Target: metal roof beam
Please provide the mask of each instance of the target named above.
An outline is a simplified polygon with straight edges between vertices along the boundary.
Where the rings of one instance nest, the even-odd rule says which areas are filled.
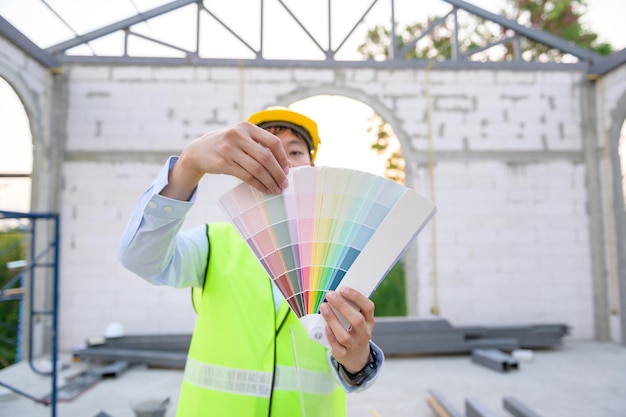
[[[177,0],[172,2],[145,12],[104,27],[73,38],[69,40],[52,46],[45,50],[51,54],[56,54],[88,42],[102,37],[108,35],[117,31],[126,29],[133,25],[167,13],[193,3],[196,3],[200,0]]]
[[[353,33],[363,21],[365,18],[369,13],[377,2],[379,0],[373,0],[369,7],[367,9],[361,16],[350,30],[348,33],[333,52],[333,56],[340,50]],[[330,41],[329,43],[329,50],[330,48]],[[330,9],[329,7],[329,11],[330,13]],[[329,29],[330,31],[330,27],[329,25]]]
[[[569,63],[525,61],[491,61],[487,62],[459,60],[433,61],[424,59],[414,60],[388,60],[384,61],[366,60],[349,61],[327,60],[288,60],[259,58],[255,59],[239,59],[203,58],[193,55],[185,58],[167,57],[94,56],[59,56],[59,60],[63,63],[73,64],[132,65],[151,65],[166,66],[199,65],[233,67],[264,68],[367,68],[394,69],[419,68],[434,67],[438,69],[452,69],[456,70],[469,69],[546,70],[580,71],[587,72],[589,64],[585,62]]]
[[[23,34],[9,22],[0,15],[0,35],[1,35],[14,44],[29,56],[45,67],[48,68],[58,67],[60,64],[52,55],[39,47]]]
[[[611,55],[604,57],[600,60],[592,65],[589,70],[589,74],[596,75],[603,75],[622,65],[626,63],[626,47],[620,51],[616,52]]]
[[[240,36],[217,16],[202,4],[201,3],[201,8],[220,24],[222,27],[230,33],[241,43],[248,49],[254,53],[257,57],[261,57],[261,51],[256,50]],[[200,28],[198,24],[197,31],[198,37],[200,32]]]
[[[465,53],[461,54],[460,57],[465,58],[471,57],[476,54],[487,50],[499,45],[505,45],[509,43],[515,42],[518,36],[510,36],[512,37],[507,37],[480,47],[475,48],[470,50]]]
[[[545,45],[575,56],[586,61],[594,62],[602,58],[601,56],[592,51],[577,46],[568,42],[561,38],[546,32],[536,29],[526,27],[512,20],[496,14],[487,11],[471,4],[463,0],[442,0],[448,3],[478,16],[494,22],[527,38]]]
[[[433,22],[424,30],[420,34],[414,38],[403,47],[399,54],[402,57],[412,50],[421,39],[431,33],[435,28],[441,24],[454,12],[454,8],[444,16],[439,18]]]
[[[264,24],[263,9],[264,1],[261,0],[261,29],[259,50],[255,49],[204,5],[203,0],[175,0],[166,4],[57,44],[45,49],[40,49],[4,19],[0,20],[0,32],[34,58],[46,66],[55,66],[59,63],[76,62],[82,58],[67,56],[66,51],[80,45],[88,45],[89,42],[121,30],[129,33],[130,27],[134,25],[194,3],[198,5],[196,40],[196,52],[176,62],[180,65],[191,63],[199,63],[216,62],[216,60],[206,60],[199,57],[200,29],[199,21],[201,12],[206,12],[234,36],[249,50],[257,56],[252,65],[258,65],[258,61],[263,60],[263,28]],[[399,48],[395,41],[395,22],[392,20],[392,42],[389,46],[394,52],[387,61],[394,61],[394,67],[413,49],[420,39],[430,33],[452,15],[455,19],[454,26],[453,61],[459,61],[480,51],[480,48],[462,53],[459,50],[459,30],[456,12],[460,9],[468,13],[495,23],[503,28],[514,32],[516,37],[516,61],[520,60],[519,36],[542,44],[578,58],[581,63],[594,68],[595,73],[602,73],[611,69],[616,62],[623,62],[622,58],[610,62],[594,52],[575,45],[556,36],[534,28],[525,27],[512,20],[477,7],[464,0],[440,0],[452,6],[452,10],[443,17],[431,22],[427,28],[408,42],[403,48]],[[304,32],[326,56],[326,61],[335,62],[334,66],[344,66],[345,62],[335,61],[335,56],[378,0],[371,0],[371,5],[348,34],[333,51],[331,40],[331,26],[330,22],[331,0],[329,0],[328,20],[329,40],[328,49],[324,48],[305,26],[294,14],[283,0],[278,0],[279,4],[285,9]],[[123,59],[115,58],[115,62],[131,64],[137,62],[134,57],[126,56],[126,44]],[[109,58],[92,55],[100,60],[89,62],[107,64]],[[392,14],[395,15],[394,2],[391,0]],[[420,64],[409,64],[405,66],[420,66]],[[82,56],[83,62],[90,60]]]

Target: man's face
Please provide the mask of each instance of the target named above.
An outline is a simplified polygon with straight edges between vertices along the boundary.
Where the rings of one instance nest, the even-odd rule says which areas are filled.
[[[292,133],[289,129],[285,129],[276,135],[281,141],[286,154],[293,167],[312,165],[308,148],[306,144],[303,140]]]

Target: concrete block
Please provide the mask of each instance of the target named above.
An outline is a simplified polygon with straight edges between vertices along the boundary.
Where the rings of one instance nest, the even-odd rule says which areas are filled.
[[[436,70],[431,70],[429,74],[429,80],[434,93],[435,86],[444,85],[458,85],[457,76],[459,72],[456,70],[438,69]],[[423,69],[422,72],[426,72]]]
[[[561,84],[572,85],[579,83],[586,78],[583,70],[579,71],[536,71],[537,82],[549,85]]]
[[[245,79],[255,82],[279,82],[292,81],[294,80],[292,68],[255,68],[246,70]],[[227,73],[224,68],[220,71],[217,69],[212,72],[212,80],[233,80],[233,74]],[[239,69],[232,69],[231,72],[235,72],[237,75],[237,79],[239,79]]]
[[[392,80],[385,82],[378,82],[372,83],[368,90],[368,94],[373,95],[382,95],[396,99],[399,97],[409,96],[410,97],[420,95],[422,91],[422,86],[411,84],[401,82],[401,81]]]
[[[114,81],[134,81],[138,82],[153,81],[154,77],[153,67],[143,66],[121,66],[117,67],[111,67],[111,79]]]
[[[367,68],[361,69],[355,69],[350,71],[348,77],[349,80],[356,83],[369,83],[377,81],[378,72],[376,70]]]
[[[160,81],[175,81],[184,83],[194,80],[195,72],[193,67],[153,67],[153,76],[155,80]]]
[[[335,80],[335,75],[332,69],[325,69],[321,70],[317,69],[297,68],[293,68],[290,74],[284,73],[281,79],[283,79],[288,75],[290,76],[290,80],[298,82],[309,81],[313,81],[317,83],[327,82],[331,82]],[[257,79],[264,79],[262,76]],[[354,74],[349,77],[351,78]]]
[[[459,71],[457,74],[457,81],[458,85],[469,84],[474,87],[483,86],[492,86],[496,83],[497,79],[496,75],[496,71],[484,70],[467,70],[463,71]]]
[[[498,86],[507,85],[507,89],[509,84],[513,85],[518,84],[527,86],[536,84],[538,82],[537,71],[520,71],[504,70],[495,71],[495,82]]]
[[[414,84],[417,76],[417,70],[413,69],[394,69],[392,70],[382,69],[380,70],[376,70],[376,78],[378,82],[383,83],[393,83]]]
[[[184,129],[183,124],[174,122],[160,121],[153,120],[141,124],[141,131],[142,135],[149,137],[165,137],[178,138],[182,137]]]
[[[278,83],[274,84],[264,82],[260,82],[255,80],[256,81],[251,81],[246,84],[246,94],[249,100],[245,105],[252,111],[263,108],[269,105],[275,105],[284,101],[277,98],[283,95],[287,94],[298,89],[298,84],[293,82]],[[230,94],[225,96],[227,97],[232,96],[232,86],[222,84],[216,85],[218,97],[224,97],[224,94]],[[257,107],[250,101],[252,98],[254,102],[258,102],[263,103]],[[284,105],[291,104],[289,103],[284,103]]]
[[[101,81],[106,80],[110,80],[111,76],[111,68],[106,66],[102,67],[96,66],[73,66],[66,70],[69,78],[72,83],[83,80],[87,80],[92,81],[97,80]]]
[[[209,68],[202,66],[194,66],[193,69],[194,75],[193,79],[196,81],[203,82],[209,81],[211,78],[211,68]]]
[[[433,110],[438,112],[455,113],[457,112],[462,113],[467,113],[475,110],[476,104],[475,100],[471,97],[462,94],[456,95],[445,96],[438,94],[433,97]]]

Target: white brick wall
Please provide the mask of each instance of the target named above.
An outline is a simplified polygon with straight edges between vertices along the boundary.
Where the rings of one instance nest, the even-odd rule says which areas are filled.
[[[582,155],[580,73],[557,71],[466,71],[434,70],[430,72],[433,138],[436,154],[435,176],[439,299],[442,315],[455,324],[522,324],[564,322],[572,326],[574,338],[593,337],[592,276],[585,171]],[[428,148],[425,71],[417,69],[395,70],[347,69],[340,71],[276,68],[245,68],[244,103],[239,103],[241,73],[239,68],[75,67],[68,68],[69,92],[66,152],[70,157],[63,168],[62,215],[61,347],[66,349],[90,336],[101,335],[109,321],[122,321],[129,333],[178,333],[191,331],[194,318],[188,291],[150,286],[120,267],[116,258],[117,243],[133,204],[160,169],[159,162],[128,162],[127,152],[146,153],[146,160],[154,161],[155,156],[179,152],[190,140],[210,130],[237,122],[242,105],[246,115],[272,103],[287,104],[284,97],[301,97],[304,88],[310,95],[344,91],[395,117],[400,123],[392,128],[405,140],[406,156],[415,154],[419,160],[409,160],[409,184],[429,196],[428,172],[424,160]],[[410,306],[420,317],[429,315],[433,287],[431,227],[426,228],[417,240],[417,277],[417,306]],[[214,201],[236,182],[225,177],[204,178],[197,202],[184,226],[224,219]],[[0,47],[0,69],[24,66],[23,58]],[[615,92],[626,83],[623,69],[610,78],[617,88],[607,90],[608,110],[621,96]],[[35,96],[44,97],[44,82],[34,86]],[[45,80],[41,73],[35,73],[28,81]],[[523,160],[516,158],[518,151],[525,151]],[[558,151],[570,151],[569,158]]]
[[[504,163],[481,161],[473,163],[438,163],[434,174],[438,208],[437,227],[438,277],[441,315],[458,324],[525,324],[560,321],[571,324],[573,337],[590,337],[593,329],[588,222],[585,206],[584,167],[565,162],[558,162],[509,167]],[[430,230],[419,237],[420,277],[432,277]],[[433,288],[432,279],[420,279],[418,289],[419,315],[428,315],[432,306]]]
[[[101,336],[108,323],[115,321],[122,322],[128,334],[155,333],[190,333],[196,317],[190,302],[190,289],[182,290],[165,287],[154,287],[123,268],[117,262],[117,244],[136,200],[159,172],[161,165],[134,163],[119,164],[78,162],[64,164],[65,189],[63,202],[61,266],[61,346],[65,349],[84,342],[86,337]],[[216,198],[234,185],[234,181],[224,177],[203,179],[197,204],[191,211],[183,228],[188,228],[200,222],[225,220],[216,204]]]

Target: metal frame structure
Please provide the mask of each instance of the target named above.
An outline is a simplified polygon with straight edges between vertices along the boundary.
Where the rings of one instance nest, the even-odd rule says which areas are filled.
[[[20,395],[47,406],[51,406],[51,416],[56,417],[57,403],[57,395],[58,327],[59,283],[59,257],[60,215],[53,213],[24,213],[5,211],[0,211],[0,220],[10,219],[15,220],[28,220],[29,226],[22,232],[29,235],[29,259],[24,268],[0,289],[0,302],[11,301],[28,301],[21,306],[27,305],[27,311],[20,311],[20,317],[26,317],[28,321],[27,339],[28,363],[31,370],[38,375],[51,377],[51,394],[48,400],[43,400],[0,380],[0,385]],[[34,329],[35,319],[44,316],[51,317],[50,333],[51,371],[47,372],[37,369],[34,363],[33,351]],[[45,281],[42,289],[37,285],[36,272],[40,269],[50,272],[44,276]],[[40,290],[46,295],[43,302],[37,303],[34,296]],[[38,221],[46,221],[51,222],[43,225],[49,227],[40,232]],[[22,329],[18,329],[18,344],[20,344]]]
[[[453,19],[453,40],[452,60],[435,62],[437,68],[506,68],[510,69],[555,68],[585,69],[594,74],[607,72],[626,61],[626,57],[621,56],[619,60],[602,57],[594,52],[577,46],[549,33],[521,25],[516,22],[473,5],[465,0],[440,0],[451,6],[450,12],[435,21],[400,49],[396,39],[397,28],[395,0],[372,0],[369,6],[339,43],[333,47],[331,0],[327,0],[327,11],[323,25],[327,25],[327,46],[323,45],[283,0],[276,0],[303,33],[323,53],[324,60],[288,60],[266,59],[264,52],[264,31],[269,19],[263,11],[268,0],[260,0],[260,29],[257,48],[253,47],[240,33],[221,19],[204,0],[175,0],[166,4],[89,32],[49,47],[41,49],[0,16],[0,33],[46,67],[51,68],[73,63],[81,64],[176,65],[268,66],[279,67],[287,66],[318,67],[371,67],[382,68],[425,67],[434,65],[432,61],[408,59],[406,55],[424,38],[449,19]],[[336,56],[358,27],[371,12],[375,4],[388,2],[391,18],[389,24],[391,41],[389,59],[384,61],[366,60],[355,61],[337,60]],[[197,5],[195,43],[194,49],[188,50],[158,39],[144,35],[134,30],[133,26],[193,4]],[[214,22],[230,33],[240,44],[254,55],[253,59],[204,58],[200,56],[201,32],[201,17],[206,13]],[[461,51],[459,46],[460,28],[458,14],[460,10],[500,26],[507,33],[502,39],[469,51]],[[523,61],[520,52],[521,39],[540,43],[576,58],[578,63],[536,62]],[[72,49],[120,31],[123,32],[123,53],[119,56],[77,55],[67,53]],[[132,37],[137,37],[177,52],[184,57],[138,57],[128,55],[128,40]],[[486,62],[470,60],[472,56],[502,44],[512,44],[516,53],[513,61],[507,62]],[[51,9],[58,19],[74,33],[73,29],[55,10]]]

